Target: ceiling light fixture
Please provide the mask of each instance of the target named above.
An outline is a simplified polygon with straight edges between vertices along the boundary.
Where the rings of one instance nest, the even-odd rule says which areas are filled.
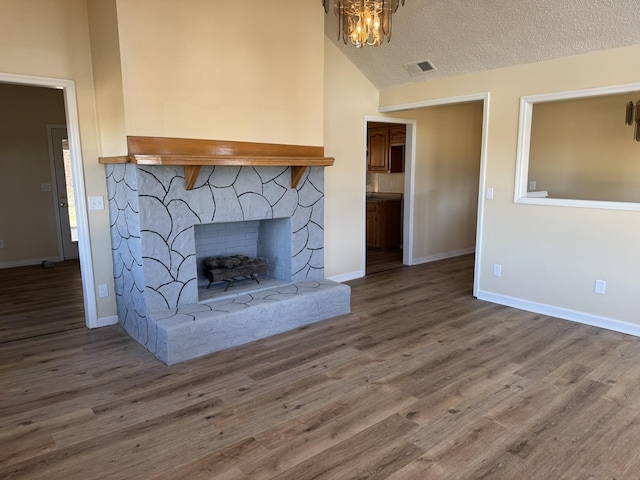
[[[323,7],[328,14],[329,4],[333,3],[334,12],[338,19],[338,39],[342,38],[345,44],[349,41],[358,48],[368,45],[373,46],[379,46],[386,39],[388,43],[391,39],[392,27],[392,14],[396,12],[400,4],[404,5],[405,0],[323,0]]]

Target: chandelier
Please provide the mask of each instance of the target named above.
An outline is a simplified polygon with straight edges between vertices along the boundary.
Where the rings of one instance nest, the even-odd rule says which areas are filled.
[[[365,45],[378,46],[386,40],[390,42],[392,30],[392,14],[396,12],[400,4],[404,5],[405,0],[323,0],[323,7],[328,14],[329,4],[333,3],[334,12],[338,19],[338,39],[342,38],[345,44],[349,40],[356,48],[361,48]]]

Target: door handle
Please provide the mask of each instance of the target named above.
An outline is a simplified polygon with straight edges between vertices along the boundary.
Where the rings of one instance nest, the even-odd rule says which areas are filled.
[[[66,203],[60,203],[59,206],[62,207],[68,207],[68,204]]]

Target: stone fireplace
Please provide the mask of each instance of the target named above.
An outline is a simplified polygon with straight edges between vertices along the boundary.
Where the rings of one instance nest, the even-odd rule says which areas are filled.
[[[129,334],[166,363],[171,364],[255,340],[309,323],[350,312],[350,287],[324,279],[324,167],[312,166],[303,172],[292,172],[292,166],[202,165],[189,182],[189,169],[176,165],[148,165],[105,161],[111,222],[116,297],[121,325]],[[200,294],[208,281],[202,276],[202,260],[205,256],[217,255],[252,254],[268,258],[268,277],[277,280],[277,284],[255,284],[249,294],[245,288],[235,291],[233,287],[221,297]],[[291,186],[294,174],[298,178],[297,185]]]

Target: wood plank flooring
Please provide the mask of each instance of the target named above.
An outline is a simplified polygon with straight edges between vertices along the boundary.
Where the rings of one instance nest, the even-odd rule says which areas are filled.
[[[34,317],[45,323],[47,307],[26,292],[25,328],[18,336],[20,315],[10,299],[30,286],[0,280],[2,341],[0,361],[0,479],[215,479],[230,480],[263,479],[640,479],[640,339],[483,302],[472,298],[472,255],[419,266],[398,269],[352,281],[352,314],[167,368],[115,326],[94,330],[81,329],[81,312],[72,312],[65,318],[52,306],[49,331],[36,328]],[[71,293],[53,285],[47,294],[69,304]]]
[[[4,342],[64,331],[75,328],[84,328],[85,324],[79,261],[71,260],[57,263],[53,268],[43,268],[39,265],[0,269],[0,345]]]
[[[402,249],[393,249],[389,250],[373,249],[368,248],[366,254],[366,274],[369,275],[403,267],[403,253]]]

